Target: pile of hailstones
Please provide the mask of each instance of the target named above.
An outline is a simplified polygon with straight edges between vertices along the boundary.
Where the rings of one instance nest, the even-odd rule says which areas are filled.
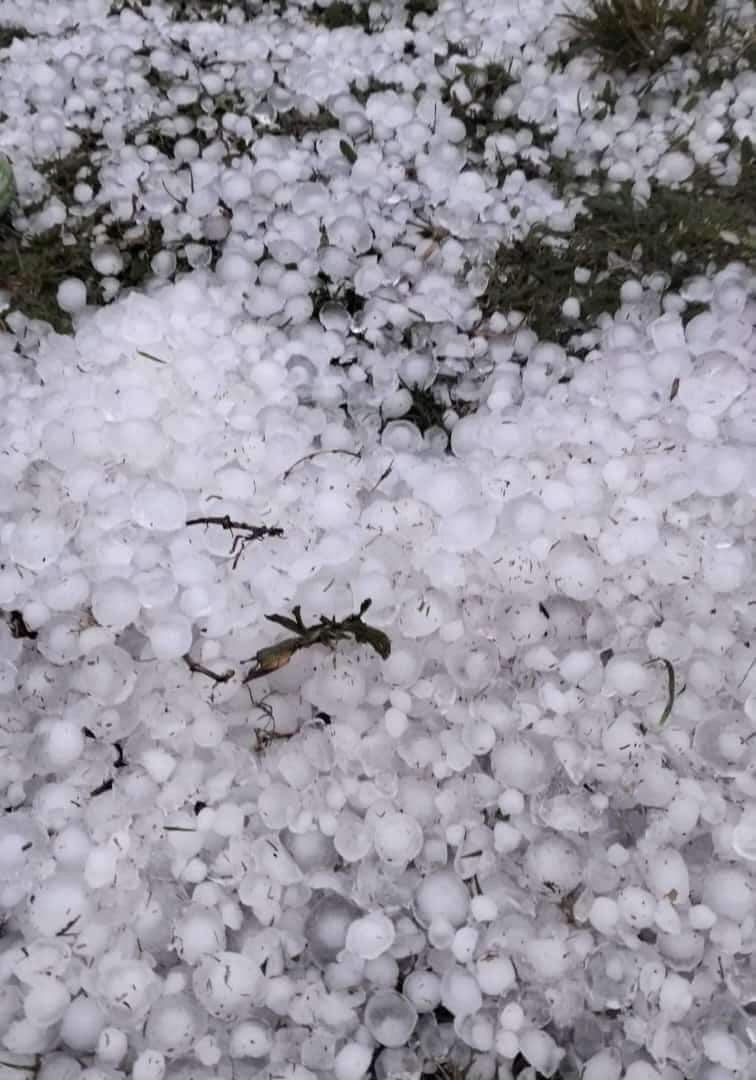
[[[684,325],[641,290],[603,330],[602,345],[582,364],[526,335],[490,339],[495,364],[476,412],[455,424],[450,455],[399,416],[377,431],[373,394],[395,360],[365,351],[355,373],[330,364],[344,352],[346,333],[311,322],[284,332],[243,318],[241,295],[200,275],[84,316],[74,337],[45,336],[30,356],[3,334],[0,571],[0,690],[2,738],[0,1059],[46,1080],[212,1080],[219,1078],[413,1078],[437,1068],[481,1080],[514,1075],[607,1080],[726,1080],[754,1076],[756,788],[756,587],[750,555],[756,524],[756,403],[753,280],[739,267],[695,287],[710,308]],[[392,639],[387,660],[353,642],[301,650],[279,672],[244,685],[249,658],[282,634],[265,613],[348,616],[369,596],[368,619]],[[283,529],[283,535],[238,545],[221,525],[186,521],[222,516]]]

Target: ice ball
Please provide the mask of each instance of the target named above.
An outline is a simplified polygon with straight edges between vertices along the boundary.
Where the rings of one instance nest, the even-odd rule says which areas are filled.
[[[375,1040],[383,1046],[396,1048],[406,1045],[417,1023],[418,1015],[414,1007],[406,997],[398,991],[387,989],[381,989],[372,994],[366,1005],[363,1018],[365,1026]]]
[[[423,832],[417,821],[408,814],[398,811],[385,815],[377,820],[375,825],[374,844],[376,852],[383,862],[393,866],[405,866],[420,853],[423,845]]]

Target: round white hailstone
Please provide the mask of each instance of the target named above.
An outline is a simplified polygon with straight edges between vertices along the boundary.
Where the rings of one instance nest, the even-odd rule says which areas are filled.
[[[347,931],[345,945],[350,952],[364,960],[372,960],[386,952],[394,942],[396,934],[393,922],[386,916],[379,912],[374,912],[353,921]]]
[[[115,879],[118,861],[115,849],[110,846],[102,846],[93,850],[88,854],[84,868],[84,877],[88,886],[92,889],[104,888],[112,884]]]
[[[514,739],[497,742],[491,754],[491,766],[494,777],[504,789],[512,788],[527,794],[531,794],[542,789],[547,785],[553,770],[542,751],[532,740],[525,737],[519,737]]]
[[[584,601],[595,596],[601,581],[596,558],[587,548],[576,543],[564,542],[554,548],[548,557],[548,566],[551,578],[559,592],[575,600]]]
[[[687,904],[689,896],[689,872],[683,856],[671,847],[662,847],[644,858],[644,868],[647,885],[658,899],[666,898],[677,904]]]
[[[204,1019],[200,1014],[196,1004],[188,994],[180,993],[162,997],[156,1001],[150,1010],[145,1029],[145,1040],[152,1048],[162,1051],[168,1057],[177,1057],[189,1053],[198,1037],[204,1033]]]
[[[128,1049],[128,1037],[123,1031],[114,1027],[107,1027],[102,1030],[97,1041],[96,1054],[98,1062],[117,1067],[125,1055]]]
[[[530,1064],[540,1073],[548,1077],[554,1075],[564,1055],[564,1051],[561,1050],[551,1036],[547,1032],[533,1028],[529,1028],[519,1033],[519,1044],[521,1053]]]
[[[730,354],[720,351],[709,351],[698,357],[693,373],[682,379],[678,393],[678,400],[691,413],[714,417],[722,416],[736,399],[748,389],[749,381],[746,371]],[[687,327],[689,334],[694,319]]]
[[[148,1049],[140,1053],[133,1064],[131,1075],[131,1080],[162,1080],[166,1072],[166,1063],[165,1056],[158,1050]]]
[[[71,995],[65,985],[60,979],[50,976],[39,975],[35,978],[28,993],[24,999],[24,1012],[28,1020],[41,1027],[48,1027],[59,1022],[65,1013],[71,999]]]
[[[748,1052],[744,1044],[738,1039],[728,1032],[727,1028],[722,1025],[710,1028],[704,1032],[701,1039],[704,1052],[708,1060],[720,1065],[738,1075],[747,1063]],[[644,1076],[641,1080],[645,1080]]]
[[[60,1031],[60,1037],[64,1044],[76,1053],[86,1053],[93,1052],[97,1044],[101,1032],[105,1025],[105,1016],[97,1002],[91,997],[80,996],[73,999],[67,1008],[62,1020]]]
[[[619,919],[619,910],[616,901],[609,897],[595,897],[588,914],[589,923],[601,934],[611,934]]]
[[[741,858],[751,861],[756,861],[756,807],[751,806],[744,810],[738,823],[733,830],[731,840],[733,851]]]
[[[271,1029],[267,1024],[257,1021],[247,1021],[235,1026],[231,1031],[229,1043],[229,1055],[235,1059],[256,1059],[265,1057],[271,1050],[273,1043]]]
[[[441,978],[433,971],[412,971],[404,981],[402,989],[403,993],[420,1014],[431,1012],[441,1003]]]
[[[742,456],[742,451],[734,447],[709,447],[697,465],[693,474],[697,489],[701,494],[712,497],[722,497],[738,490],[741,486],[746,475],[746,464]]]
[[[399,811],[387,814],[375,821],[374,842],[375,850],[381,860],[389,865],[397,867],[405,866],[421,852],[423,844],[423,831],[417,821],[408,814]]]
[[[576,319],[580,317],[581,309],[581,302],[575,297],[569,297],[562,303],[562,313],[565,318],[572,319]]]
[[[91,261],[94,268],[98,273],[107,276],[116,276],[121,273],[124,263],[123,258],[119,251],[114,245],[106,244],[93,247],[91,255]]]
[[[406,731],[409,725],[409,721],[407,715],[401,710],[391,707],[386,712],[384,718],[384,724],[389,735],[393,738],[398,739],[402,737]]]
[[[660,1011],[664,1014],[666,1020],[673,1022],[679,1022],[689,1010],[693,1003],[693,993],[690,981],[675,973],[671,972],[667,975],[660,991],[659,1000]]]
[[[335,1080],[359,1080],[366,1075],[373,1057],[373,1051],[371,1047],[352,1041],[346,1043],[337,1053],[334,1061],[333,1070]]]
[[[461,967],[454,966],[448,969],[444,974],[441,981],[441,1002],[455,1017],[468,1016],[478,1012],[482,1006],[482,998],[481,989],[475,977]]]
[[[648,686],[651,676],[648,668],[636,660],[621,655],[612,657],[606,665],[605,674],[605,686],[609,692],[613,692],[623,696],[629,696],[642,691]]]
[[[724,867],[713,869],[709,868],[705,876],[702,900],[708,907],[718,915],[736,922],[740,922],[754,911],[754,892],[750,879],[747,874],[736,868]]]
[[[142,485],[132,496],[132,512],[137,523],[145,529],[160,532],[168,532],[178,530],[185,525],[187,514],[186,498],[184,492],[172,485],[155,481],[151,481]]]
[[[224,951],[203,958],[195,969],[192,980],[193,990],[198,1000],[210,1015],[219,1020],[226,1022],[244,1019],[259,1003],[263,994],[265,981],[258,966],[247,956],[237,952]]]
[[[55,720],[45,732],[44,743],[44,756],[53,770],[66,769],[79,759],[84,749],[84,734],[79,724],[73,724],[71,720]]]
[[[49,851],[49,840],[39,823],[34,817],[23,812],[18,812],[0,817],[0,883],[25,882],[31,880],[42,865]]]
[[[472,642],[464,639],[457,646],[453,646],[446,653],[446,667],[455,684],[464,691],[479,691],[489,684],[498,671],[500,663],[499,653],[494,643],[481,639]]]
[[[104,973],[99,979],[99,989],[102,1002],[114,1020],[120,1024],[132,1026],[141,1022],[154,1002],[159,997],[161,990],[161,981],[146,962],[133,961],[127,962]]]
[[[153,624],[148,630],[148,637],[157,660],[171,660],[180,658],[189,652],[193,638],[193,629],[191,621],[183,615],[177,614],[167,614]]]
[[[76,313],[86,308],[87,298],[86,284],[79,278],[71,277],[63,280],[57,288],[57,302],[60,308],[70,314]]]
[[[136,674],[133,661],[125,650],[113,645],[105,645],[86,653],[72,679],[73,688],[90,697],[99,705],[110,706],[122,704],[130,695],[136,683]]]
[[[638,930],[649,927],[653,924],[656,905],[656,899],[651,893],[637,886],[628,886],[620,891],[617,897],[617,901],[620,913],[623,918],[633,929]]]
[[[186,963],[195,964],[206,955],[223,951],[226,941],[225,929],[221,916],[216,910],[191,904],[177,919],[174,927],[173,936],[174,947],[179,958]]]
[[[55,519],[40,513],[23,515],[13,529],[8,546],[10,557],[17,565],[27,569],[39,571],[55,563],[63,550],[66,540],[65,532],[61,524]]]
[[[418,1015],[414,1007],[406,997],[397,991],[388,989],[380,989],[371,995],[365,1007],[363,1021],[371,1036],[381,1045],[395,1048],[404,1046],[409,1039],[417,1023]]]
[[[40,884],[29,901],[28,910],[31,923],[36,931],[43,936],[50,937],[65,932],[75,933],[82,930],[90,911],[90,902],[84,882],[79,876],[68,872],[57,872]]]
[[[419,885],[414,898],[414,908],[421,925],[428,927],[434,920],[441,918],[446,919],[452,927],[457,928],[465,922],[470,907],[470,894],[463,881],[449,868],[430,873]]]
[[[647,1062],[636,1061],[629,1066],[624,1075],[624,1080],[661,1080],[661,1076],[657,1069]]]
[[[719,542],[710,542],[705,545],[702,560],[703,578],[706,585],[715,593],[724,594],[736,591],[749,577],[752,567],[752,560],[748,547],[723,540]]]
[[[252,181],[239,170],[233,171],[227,170],[221,181],[221,197],[226,206],[233,207],[237,204],[249,201],[253,193]]]
[[[622,1069],[621,1059],[618,1051],[611,1049],[604,1049],[595,1054],[585,1063],[582,1080],[620,1080]]]
[[[310,953],[317,962],[324,964],[334,961],[345,946],[349,926],[362,915],[360,909],[351,901],[335,893],[326,893],[314,905],[305,924],[304,931]]]
[[[97,584],[92,595],[92,613],[99,625],[119,631],[124,629],[137,619],[141,606],[138,594],[131,584],[118,578]]]
[[[492,996],[503,996],[516,984],[517,978],[513,964],[507,956],[492,954],[483,954],[476,964],[476,973],[478,985],[484,994]]]
[[[251,261],[242,251],[226,251],[218,261],[216,268],[216,272],[220,280],[225,284],[235,284],[241,282],[248,283],[254,281],[256,274],[256,269]]]
[[[563,896],[570,892],[580,883],[582,876],[582,864],[579,851],[574,844],[561,835],[546,835],[532,842],[526,851],[524,863],[526,871],[534,883],[552,895]]]

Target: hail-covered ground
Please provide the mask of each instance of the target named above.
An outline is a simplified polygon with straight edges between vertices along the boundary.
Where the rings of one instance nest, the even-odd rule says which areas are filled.
[[[608,73],[573,48],[560,1],[452,0],[318,7],[86,0],[0,0],[0,149],[12,163],[19,195],[1,234],[0,411],[0,1078],[48,1080],[512,1080],[752,1080],[756,1072],[756,340],[753,233],[733,231],[733,208],[753,215],[756,78],[734,46],[704,71],[684,55],[657,75]],[[684,221],[642,217],[665,199]],[[752,4],[733,14],[752,29]]]

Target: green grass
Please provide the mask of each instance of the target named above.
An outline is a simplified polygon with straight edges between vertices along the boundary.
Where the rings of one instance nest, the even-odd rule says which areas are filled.
[[[716,22],[715,6],[712,0],[687,0],[682,4],[669,0],[591,0],[586,14],[568,13],[565,17],[572,32],[571,51],[575,53],[595,53],[601,60],[603,67],[631,72],[641,70],[651,73],[659,71],[674,57],[699,49],[707,42]]]
[[[31,36],[27,30],[20,26],[6,24],[0,26],[0,50],[8,48],[14,40],[22,40]]]
[[[329,4],[322,6],[316,3],[310,11],[310,19],[330,30],[334,30],[346,27],[359,27],[369,32],[370,24],[367,5],[347,0],[333,0]]]
[[[697,173],[685,187],[671,188],[654,183],[647,204],[637,203],[628,184],[587,196],[572,233],[560,235],[546,228],[534,228],[519,242],[500,246],[491,267],[487,289],[480,301],[485,318],[496,312],[521,311],[538,337],[566,344],[573,335],[594,327],[600,315],[618,309],[620,287],[625,280],[661,272],[668,276],[670,290],[677,291],[690,277],[719,269],[736,260],[752,262],[756,248],[756,161],[749,143],[741,148],[741,174],[736,185],[727,187],[716,184],[706,172]],[[575,320],[564,318],[561,305],[569,295],[581,302],[581,316]],[[584,285],[574,281],[575,268],[589,269],[592,278]]]

